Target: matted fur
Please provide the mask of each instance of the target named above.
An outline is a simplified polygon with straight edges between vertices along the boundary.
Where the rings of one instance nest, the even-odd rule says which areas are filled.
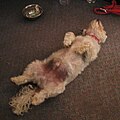
[[[12,108],[13,112],[18,115],[23,115],[24,112],[27,112],[30,107],[31,103],[32,103],[32,99],[31,99],[35,92],[35,88],[34,88],[30,85],[23,87],[15,97],[12,97],[10,102],[9,103]]]

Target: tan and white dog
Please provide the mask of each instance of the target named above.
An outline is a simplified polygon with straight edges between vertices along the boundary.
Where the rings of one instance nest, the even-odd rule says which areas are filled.
[[[37,87],[32,87],[32,85],[29,85],[21,90],[20,93],[11,99],[10,104],[13,108],[13,112],[18,115],[22,114],[23,112],[27,112],[27,111],[30,106],[30,104],[34,105],[38,105],[43,102],[44,102],[44,100],[50,97],[53,97],[64,92],[65,88],[65,86],[75,79],[84,69],[85,67],[89,65],[89,63],[96,59],[101,47],[99,43],[104,43],[107,37],[106,33],[102,24],[100,20],[92,20],[87,29],[84,30],[83,35],[77,36],[72,32],[69,32],[65,34],[64,41],[63,41],[65,48],[59,50],[48,57],[48,58],[41,61],[37,60],[28,65],[22,75],[16,77],[12,77],[11,79],[15,84],[19,85],[24,84],[30,82],[37,84]]]

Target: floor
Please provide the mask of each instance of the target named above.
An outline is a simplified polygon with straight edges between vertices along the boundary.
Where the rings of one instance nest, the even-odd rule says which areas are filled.
[[[93,7],[99,7],[105,5],[105,2],[97,0],[96,4],[89,4],[84,0],[71,0],[71,3],[67,6],[61,6],[57,0],[20,0],[0,0],[0,92],[0,119],[3,120],[120,120],[120,17],[116,15],[97,15],[93,13]],[[12,113],[11,109],[8,104],[11,97],[14,96],[21,87],[22,86],[17,86],[10,81],[10,77],[21,74],[27,64],[36,59],[40,59],[41,60],[49,56],[53,52],[63,47],[63,38],[66,31],[72,31],[77,35],[80,31],[80,30],[87,27],[88,23],[92,20],[97,18],[101,20],[104,25],[108,35],[108,38],[105,44],[103,44],[97,60],[91,63],[89,67],[86,68],[84,72],[75,79],[72,83],[68,85],[65,92],[57,97],[46,100],[47,101],[38,106],[32,106],[32,108],[29,112],[24,114],[24,116],[17,116]],[[23,8],[27,5],[33,3],[38,3],[42,6],[44,10],[44,14],[36,20],[30,21],[24,19],[21,12]]]

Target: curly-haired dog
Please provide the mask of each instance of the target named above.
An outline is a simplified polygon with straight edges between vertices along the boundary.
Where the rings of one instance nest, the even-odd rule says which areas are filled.
[[[11,79],[15,84],[19,85],[24,84],[30,82],[37,84],[37,87],[33,87],[29,85],[21,90],[19,94],[18,94],[14,97],[11,99],[10,104],[13,108],[13,112],[17,114],[18,115],[22,114],[23,112],[27,112],[28,109],[31,103],[33,105],[38,105],[43,102],[44,102],[44,100],[50,97],[53,97],[64,92],[65,88],[65,86],[75,79],[84,69],[85,67],[89,65],[89,63],[96,59],[100,49],[100,43],[104,43],[107,37],[106,33],[100,20],[92,20],[87,29],[84,30],[83,35],[77,36],[75,36],[73,32],[69,32],[65,34],[64,40],[64,44],[65,48],[61,49],[54,53],[46,59],[42,61],[37,60],[28,65],[22,75],[16,77],[12,77]]]

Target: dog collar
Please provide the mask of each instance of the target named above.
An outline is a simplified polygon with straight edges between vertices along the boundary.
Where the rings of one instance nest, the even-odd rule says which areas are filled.
[[[95,39],[93,40],[96,40],[99,44],[100,40],[101,39],[97,39],[99,38],[97,37],[92,33],[87,33],[85,34],[91,37]]]

